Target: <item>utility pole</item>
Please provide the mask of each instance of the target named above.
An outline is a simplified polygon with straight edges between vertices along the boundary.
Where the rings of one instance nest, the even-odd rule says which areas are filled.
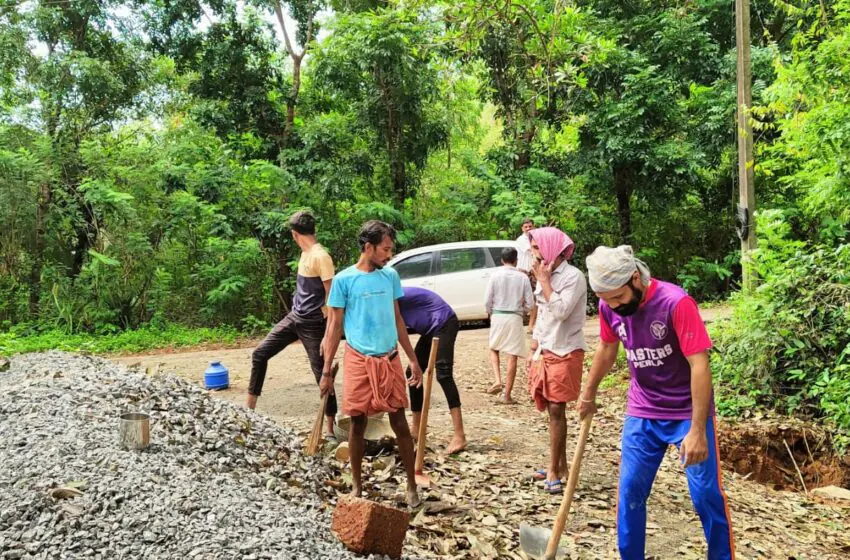
[[[751,290],[755,283],[748,253],[756,248],[755,224],[754,220],[755,200],[753,145],[752,130],[749,117],[749,112],[752,106],[751,77],[751,62],[750,11],[749,0],[736,0],[737,83],[737,130],[739,189],[739,203],[737,207],[737,231],[741,244],[742,284],[745,291]]]

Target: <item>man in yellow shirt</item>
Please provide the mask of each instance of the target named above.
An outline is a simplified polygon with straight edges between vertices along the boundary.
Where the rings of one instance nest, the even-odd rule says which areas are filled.
[[[321,380],[324,361],[321,355],[321,343],[324,337],[326,325],[326,303],[334,273],[334,264],[329,254],[316,239],[316,220],[309,212],[296,212],[289,220],[292,237],[302,251],[298,269],[295,294],[292,309],[271,331],[252,354],[252,369],[248,392],[247,406],[254,410],[264,382],[269,360],[293,342],[300,340],[306,351],[317,383]],[[337,409],[336,396],[330,395],[326,410],[326,433],[333,436],[333,424]]]

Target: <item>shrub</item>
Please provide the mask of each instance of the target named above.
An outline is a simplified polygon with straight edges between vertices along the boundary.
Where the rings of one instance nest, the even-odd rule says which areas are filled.
[[[777,249],[770,242],[769,229],[767,246],[754,254],[756,268],[770,267],[770,274],[762,277],[762,282],[752,294],[736,294],[733,299],[734,313],[730,320],[717,325],[714,335],[718,351],[712,360],[718,381],[718,404],[721,412],[734,414],[754,405],[765,405],[790,413],[800,413],[814,417],[823,417],[835,424],[839,432],[836,443],[844,448],[850,441],[850,303],[850,245],[844,243],[835,248],[794,243],[793,253]]]

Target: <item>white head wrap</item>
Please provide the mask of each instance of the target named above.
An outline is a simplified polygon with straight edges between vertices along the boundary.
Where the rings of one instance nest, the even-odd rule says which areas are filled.
[[[635,257],[632,247],[628,245],[622,245],[615,248],[600,246],[586,259],[590,285],[593,291],[599,293],[615,290],[627,284],[636,270],[640,272],[642,284],[648,285],[650,280],[650,271],[645,263]]]

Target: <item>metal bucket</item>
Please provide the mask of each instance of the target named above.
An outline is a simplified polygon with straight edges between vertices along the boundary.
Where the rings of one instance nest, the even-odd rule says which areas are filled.
[[[364,447],[365,455],[370,456],[374,456],[386,451],[391,451],[394,447],[396,442],[394,433],[387,418],[382,414],[368,417],[366,431],[364,435]],[[351,421],[350,417],[340,417],[334,425],[334,431],[338,441],[341,442],[348,441],[349,431]]]
[[[150,443],[150,415],[145,413],[135,412],[121,414],[120,420],[120,443],[123,448],[133,450],[141,450],[147,448]]]

